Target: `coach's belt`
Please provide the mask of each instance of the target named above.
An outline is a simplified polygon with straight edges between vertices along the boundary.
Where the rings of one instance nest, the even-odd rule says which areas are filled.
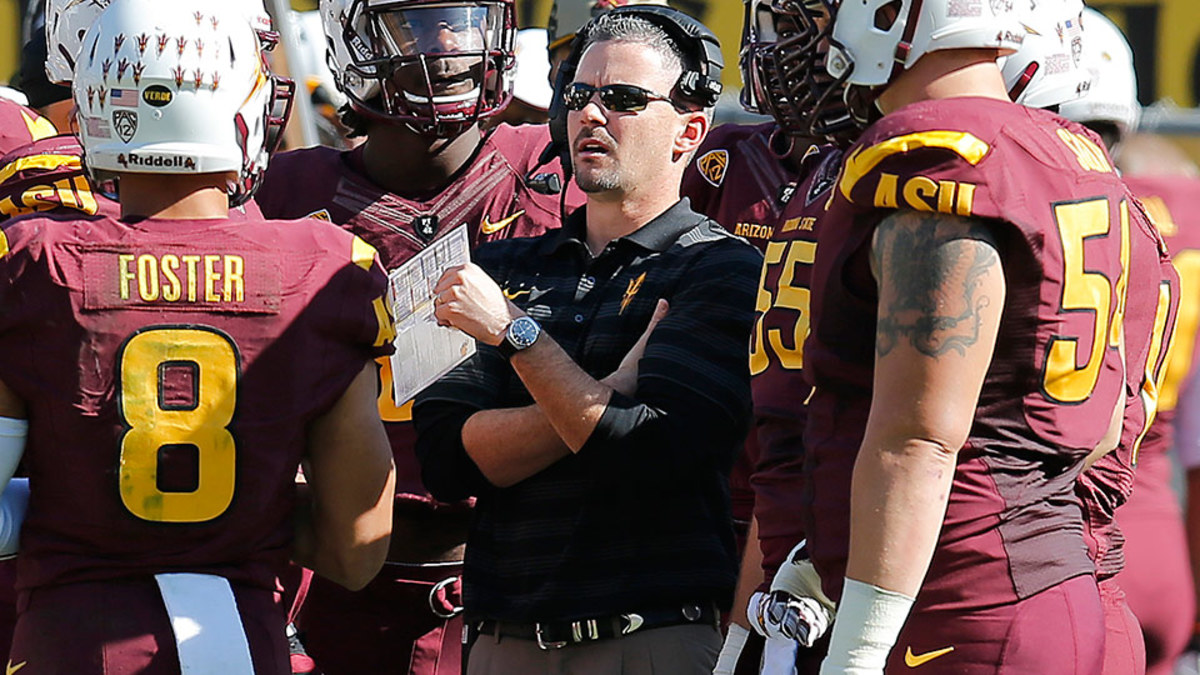
[[[718,625],[719,614],[712,603],[700,604],[686,604],[667,609],[628,613],[573,621],[562,621],[527,623],[490,620],[484,620],[474,623],[479,634],[537,641],[538,647],[544,650],[560,649],[569,645],[621,637],[639,631],[679,625],[695,624]]]

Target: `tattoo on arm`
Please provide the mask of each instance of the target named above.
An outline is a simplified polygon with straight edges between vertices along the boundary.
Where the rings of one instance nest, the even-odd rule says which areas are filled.
[[[1002,274],[995,238],[979,220],[936,213],[899,211],[884,219],[875,232],[872,250],[872,264],[880,289],[876,344],[877,356],[885,356],[904,340],[923,354],[936,358],[952,350],[962,355],[978,340],[982,311],[994,301],[980,289],[980,281],[986,274]]]

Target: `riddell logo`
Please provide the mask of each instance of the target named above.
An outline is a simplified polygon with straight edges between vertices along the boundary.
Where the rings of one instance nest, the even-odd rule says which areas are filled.
[[[996,41],[999,43],[1009,42],[1010,43],[1023,44],[1025,38],[1025,34],[1016,34],[1010,31],[1003,31],[997,33]]]
[[[152,155],[140,155],[132,152],[127,154],[123,153],[118,155],[117,160],[120,165],[126,168],[132,167],[179,168],[190,170],[196,170],[196,162],[194,158],[187,157]]]

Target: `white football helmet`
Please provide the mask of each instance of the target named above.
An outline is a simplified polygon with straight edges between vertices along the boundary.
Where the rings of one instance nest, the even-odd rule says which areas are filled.
[[[1083,64],[1091,79],[1090,87],[1082,98],[1063,104],[1059,111],[1062,116],[1077,122],[1109,122],[1115,124],[1121,134],[1131,133],[1136,129],[1141,113],[1141,107],[1137,98],[1137,83],[1132,51],[1122,32],[1100,12],[1089,8],[1084,11],[1084,35]]]
[[[189,174],[231,172],[238,177],[230,186],[231,203],[240,204],[251,196],[267,166],[269,121],[274,85],[264,68],[259,42],[244,14],[226,2],[207,0],[113,0],[84,36],[72,86],[85,165],[94,180],[101,182],[111,173]]]
[[[47,46],[46,72],[51,82],[66,86],[70,84],[79,49],[85,33],[112,0],[47,0],[45,27]],[[271,17],[265,8],[264,0],[214,0],[215,2],[226,1],[244,13],[257,33],[264,50],[271,50],[278,41],[278,34],[273,30]]]
[[[910,68],[926,53],[945,49],[990,48],[1012,51],[1018,49],[1025,34],[1016,5],[1017,0],[842,0],[837,5],[826,68],[834,78],[844,78],[848,84],[872,87],[887,85],[902,71]]]
[[[451,138],[478,120],[499,113],[511,98],[516,24],[513,0],[320,0],[320,11],[327,42],[327,62],[339,90],[347,96],[354,110],[370,118],[407,125],[421,133]]]
[[[1044,0],[1024,20],[1025,40],[1014,54],[998,59],[1012,101],[1034,108],[1047,108],[1080,98],[1090,86],[1091,74],[1083,65],[1084,36],[1081,17],[1084,7],[1082,0]]]

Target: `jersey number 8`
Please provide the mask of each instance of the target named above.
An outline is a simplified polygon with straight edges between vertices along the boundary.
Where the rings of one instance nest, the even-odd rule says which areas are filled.
[[[138,331],[125,343],[118,358],[120,380],[118,402],[120,416],[127,428],[120,442],[119,488],[122,503],[132,514],[144,520],[156,522],[193,523],[209,521],[223,514],[232,502],[235,487],[236,443],[227,427],[234,417],[240,357],[230,337],[211,328],[170,326],[151,326]],[[160,454],[175,449],[195,452],[197,468],[195,489],[184,491],[163,490],[160,484]]]

